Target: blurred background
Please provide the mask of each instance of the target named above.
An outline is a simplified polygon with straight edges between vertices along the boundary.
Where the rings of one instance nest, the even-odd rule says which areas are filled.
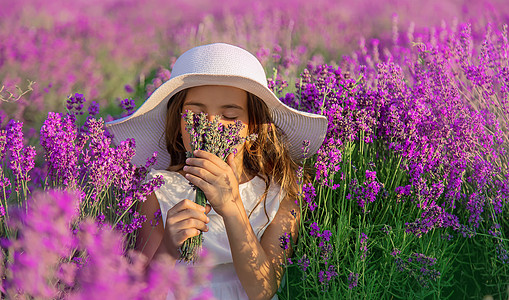
[[[152,157],[144,167],[136,168],[128,162],[136,150],[129,140],[111,149],[109,135],[102,130],[103,122],[131,113],[158,87],[169,78],[175,58],[194,46],[222,41],[243,47],[258,57],[265,68],[271,89],[288,105],[311,112],[322,112],[329,120],[327,136],[315,159],[306,163],[316,169],[315,179],[300,196],[303,212],[298,244],[288,265],[288,276],[280,299],[318,298],[383,299],[477,299],[506,298],[509,293],[509,157],[509,49],[508,44],[509,0],[422,1],[385,0],[241,1],[156,0],[152,1],[116,0],[0,0],[0,203],[0,253],[1,292],[19,296],[23,291],[37,299],[40,287],[63,293],[79,292],[80,283],[88,300],[93,291],[107,288],[118,297],[120,291],[135,298],[136,280],[145,284],[135,264],[120,251],[112,252],[108,244],[124,242],[108,235],[79,249],[68,245],[63,266],[84,271],[59,282],[61,257],[54,255],[55,249],[65,249],[60,240],[73,240],[74,232],[68,231],[75,199],[80,202],[80,217],[89,219],[85,236],[99,236],[104,224],[110,224],[125,236],[125,249],[131,249],[135,230],[153,217],[141,215],[134,208],[163,181],[144,182]],[[34,190],[55,188],[81,191],[79,196],[53,194],[33,218],[27,211],[25,228],[11,228],[9,209],[24,207]],[[87,251],[99,257],[83,266]],[[50,271],[36,278],[34,269]],[[19,253],[22,259],[10,259],[8,255]],[[190,284],[178,281],[187,291]],[[160,278],[171,278],[161,272]]]
[[[227,42],[246,48],[261,60],[269,77],[273,75],[275,69],[282,69],[280,75],[290,78],[297,76],[309,62],[335,64],[344,55],[348,55],[359,48],[360,43],[369,45],[374,38],[380,49],[410,35],[427,34],[442,26],[453,27],[460,22],[471,22],[473,34],[484,34],[485,25],[490,22],[502,24],[509,20],[509,1],[497,0],[431,1],[361,1],[315,0],[271,1],[265,0],[246,2],[233,1],[165,0],[142,1],[126,0],[49,1],[37,0],[1,0],[0,21],[0,81],[4,87],[0,94],[0,120],[17,119],[25,122],[26,127],[39,127],[49,111],[65,111],[65,102],[70,94],[83,93],[89,103],[96,101],[101,107],[100,117],[120,114],[119,102],[124,99],[132,99],[138,107],[149,93],[168,77],[171,66],[176,57],[193,46],[214,42]],[[31,92],[21,95],[27,88],[30,81],[34,82]]]

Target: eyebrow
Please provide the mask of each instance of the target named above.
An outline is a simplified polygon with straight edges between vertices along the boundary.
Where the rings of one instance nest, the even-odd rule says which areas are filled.
[[[224,109],[231,108],[243,110],[243,108],[241,106],[233,104],[227,104],[220,107]],[[206,105],[202,103],[198,102],[194,102],[190,101],[191,102],[184,103],[184,107],[186,105],[192,105],[202,107],[206,107]]]

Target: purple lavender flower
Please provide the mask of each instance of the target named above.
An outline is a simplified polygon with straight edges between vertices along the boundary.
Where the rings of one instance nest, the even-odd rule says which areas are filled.
[[[330,238],[332,234],[329,230],[325,230],[321,233],[317,233],[317,237],[321,237],[318,245],[322,252],[322,257],[324,261],[326,261],[332,252],[332,245],[329,244]]]
[[[96,222],[98,226],[103,226],[105,223],[105,219],[106,219],[105,215],[101,214],[96,217]]]
[[[23,146],[23,142],[24,142],[22,130],[23,123],[18,121],[10,120],[7,125],[6,132],[6,142],[5,146],[10,152],[10,162],[9,166],[13,173],[15,179],[14,184],[14,188],[17,194],[25,183],[31,180],[29,173],[35,165],[34,159],[36,154],[34,146]]]
[[[6,130],[1,129],[0,132],[0,161],[2,161],[6,155],[7,149],[6,144],[7,146],[7,134]]]
[[[306,140],[302,142],[302,157],[304,158],[308,155],[310,142],[308,141],[310,140]]]
[[[367,244],[367,242],[368,238],[366,234],[362,232],[359,237],[360,239],[360,246],[359,250],[361,251],[361,255],[360,258],[362,261],[366,260],[368,251]]]
[[[138,178],[136,178],[131,189],[128,194],[128,197],[132,197],[134,199],[138,199],[138,201],[143,202],[146,200],[146,197],[162,186],[164,183],[163,176],[157,176],[153,178],[148,182],[140,183],[143,182],[139,178],[139,175],[134,175]]]
[[[458,217],[447,212],[443,208],[439,206],[433,201],[430,203],[424,202],[419,206],[424,209],[424,211],[419,219],[414,222],[410,222],[405,223],[407,232],[411,232],[417,236],[421,236],[429,231],[434,228],[438,228],[443,227],[445,228],[450,227],[456,230],[460,228]]]
[[[319,248],[320,246],[320,254],[321,260],[326,264],[333,253],[334,250],[332,245],[323,243],[323,239],[320,243]]]
[[[495,225],[494,223],[488,231],[488,233],[494,237],[500,237],[501,235],[500,228],[501,230],[501,225],[497,223]]]
[[[267,80],[268,88],[272,90],[276,95],[280,95],[284,89],[288,86],[288,82],[282,79],[281,75],[279,74],[275,74],[275,78],[268,78]],[[283,99],[279,100],[285,101],[287,101]],[[289,97],[291,97],[292,96],[287,96]]]
[[[147,85],[146,88],[146,95],[147,97],[151,95],[158,87],[162,85],[162,83],[168,81],[171,75],[171,72],[167,69],[163,67],[159,67],[157,73],[156,71],[156,76],[152,81],[152,83]]]
[[[104,122],[102,120],[88,119],[87,121],[89,130],[90,146],[84,154],[84,169],[88,172],[87,175],[96,192],[101,193],[105,188],[113,183],[123,190],[127,190],[132,184],[133,177],[135,172],[135,167],[129,162],[135,153],[134,149],[135,145],[133,140],[122,141],[117,148],[110,148],[111,139],[106,137],[103,127]]]
[[[131,215],[131,219],[129,223],[119,222],[117,225],[117,230],[118,230],[126,234],[130,234],[136,231],[137,229],[141,228],[143,223],[147,221],[147,217],[144,215],[139,214],[137,211],[131,210],[130,211]]]
[[[157,161],[158,152],[156,151],[155,151],[152,156],[152,157],[147,158],[147,161],[144,167],[144,168],[148,170],[150,167],[154,165]]]
[[[310,265],[310,261],[306,254],[304,254],[298,261],[298,263],[297,263],[301,270],[301,271],[305,273]]]
[[[310,225],[311,231],[310,229],[309,234],[312,236],[317,236],[318,238],[320,229],[317,223],[315,222],[314,222]]]
[[[76,246],[76,242],[68,226],[77,215],[76,199],[72,194],[54,191],[50,191],[46,193],[36,193],[30,203],[28,214],[18,213],[19,218],[16,226],[20,233],[18,240],[10,246],[15,258],[9,263],[8,268],[12,271],[12,275],[7,280],[12,288],[7,293],[12,295],[21,291],[34,297],[54,298],[57,294],[56,286],[49,284],[54,278],[52,271],[60,262],[63,257],[69,257]]]
[[[297,181],[299,185],[302,184],[302,179],[304,174],[304,170],[302,166],[299,166],[296,173],[297,179]]]
[[[120,101],[120,107],[126,111],[123,114],[123,116],[128,116],[132,114],[136,109],[136,107],[134,99],[124,99]]]
[[[404,186],[400,186],[396,187],[395,192],[397,199],[398,202],[402,201],[406,197],[410,196],[412,192],[412,188],[411,185],[408,185]]]
[[[372,171],[366,170],[366,179],[363,184],[359,185],[357,179],[354,178],[350,183],[349,187],[352,192],[349,196],[348,199],[356,198],[357,202],[363,213],[367,213],[369,212],[366,208],[366,203],[373,203],[376,199],[379,192],[382,188],[382,184],[379,183],[376,179],[376,172]]]
[[[192,150],[188,155],[192,155],[192,151],[197,149],[206,151],[214,154],[224,160],[227,158],[230,153],[234,153],[236,146],[248,141],[252,141],[256,139],[256,135],[254,134],[244,138],[238,135],[240,131],[244,126],[239,120],[226,126],[219,122],[220,120],[220,116],[214,116],[212,121],[207,120],[207,117],[205,113],[196,114],[191,111],[187,110],[182,116],[186,123],[186,129],[189,133],[191,137],[191,146]]]
[[[358,284],[359,274],[357,273],[350,272],[348,276],[348,279],[349,289],[352,289],[358,286]]]
[[[465,238],[473,238],[477,233],[475,229],[473,227],[462,224],[461,223],[458,229],[459,234],[460,234]]]
[[[330,242],[330,238],[332,234],[331,231],[327,230],[324,230],[320,235],[320,236],[323,240],[328,242],[329,240]]]
[[[470,193],[468,202],[466,204],[466,208],[467,210],[470,214],[468,221],[472,225],[477,228],[482,220],[482,219],[481,215],[484,210],[484,206],[486,202],[485,195],[475,192],[471,194]]]
[[[6,207],[4,207],[4,203],[6,205],[9,198],[13,190],[8,188],[12,185],[11,184],[10,180],[2,175],[1,177],[0,175],[0,196],[1,212],[2,216],[8,214],[8,211],[6,211]]]
[[[307,204],[308,208],[311,212],[315,210],[317,206],[316,202],[314,202],[314,200],[316,196],[316,191],[312,183],[307,183],[303,185],[302,190],[302,194],[304,199]]]
[[[341,149],[342,145],[336,140],[331,139],[324,141],[324,143],[318,151],[317,159],[315,163],[317,181],[321,183],[321,184],[330,188],[335,189],[340,186],[331,181],[334,175],[340,170],[340,165],[342,161],[342,154]]]
[[[358,196],[358,203],[360,207],[364,209],[365,201],[372,203],[376,200],[376,197],[381,188],[382,187],[380,183],[376,181],[376,172],[372,171],[366,170],[366,181],[364,182],[364,186],[360,188],[360,196]]]
[[[75,116],[79,115],[83,115],[84,112],[82,111],[86,100],[83,94],[75,93],[73,96],[69,96],[68,100],[67,101],[67,109],[69,113],[70,114]]]
[[[392,229],[393,228],[389,225],[384,225],[381,229],[381,231],[388,235],[391,233]]]
[[[498,243],[496,247],[496,251],[497,257],[503,264],[505,264],[509,263],[509,252],[508,252],[506,247],[504,247],[502,243]]]
[[[322,291],[325,291],[328,287],[330,283],[330,282],[333,278],[338,276],[337,272],[334,270],[336,269],[334,265],[329,265],[327,269],[325,270],[320,270],[319,274],[318,275],[319,281],[322,285]]]
[[[154,214],[153,220],[152,218],[150,221],[150,223],[152,227],[156,227],[159,223],[159,220],[161,217],[162,216],[161,209],[158,209]]]
[[[89,109],[88,107],[88,112],[91,117],[93,117],[99,113],[99,105],[96,101],[92,101],[90,104]]]
[[[130,86],[132,85],[126,84],[124,87],[125,91],[128,93],[133,93],[134,91],[134,89]]]
[[[394,257],[397,257],[401,252],[399,249],[395,248],[394,248],[392,252],[391,251],[391,255]]]
[[[256,52],[256,56],[262,63],[265,62],[266,58],[270,55],[270,49],[269,49],[265,47],[260,47]]]
[[[139,272],[133,272],[132,276],[123,277],[130,271],[126,260],[122,259],[122,245],[120,241],[119,233],[109,229],[101,229],[91,222],[85,222],[80,225],[79,240],[80,240],[79,249],[87,249],[87,263],[77,271],[76,280],[81,284],[81,290],[99,292],[103,295],[108,295],[113,296],[115,290],[137,294],[142,287],[137,281],[139,280]],[[100,284],[115,277],[115,282],[107,285]],[[84,295],[80,293],[75,297],[81,300]]]
[[[437,262],[437,259],[425,255],[421,253],[413,253],[413,255],[407,258],[406,261],[401,257],[397,257],[395,260],[396,267],[400,272],[404,272],[416,279],[417,281],[422,287],[427,288],[430,281],[435,281],[441,276],[440,272],[434,269]]]
[[[40,141],[41,145],[45,151],[45,157],[48,169],[48,176],[54,185],[75,186],[80,170],[78,164],[78,160],[87,137],[83,139],[82,143],[76,143],[78,135],[74,115],[67,115],[65,118],[58,114],[50,112],[41,129],[40,136]]]
[[[290,246],[290,241],[291,235],[288,233],[284,233],[279,239],[280,243],[280,247],[284,250],[287,250]]]
[[[87,118],[83,130],[77,128],[75,115],[63,115],[50,113],[41,130],[41,144],[45,150],[46,165],[50,185],[69,187],[80,190],[88,196],[81,197],[82,200],[86,198],[92,201],[102,199],[104,205],[94,212],[100,223],[106,223],[116,224],[116,227],[131,239],[133,238],[132,232],[141,227],[142,223],[146,221],[146,217],[138,214],[134,209],[134,203],[138,201],[143,202],[149,194],[162,185],[163,179],[159,177],[146,181],[147,169],[156,161],[157,153],[148,159],[146,165],[136,168],[130,161],[135,152],[134,149],[135,145],[133,140],[122,141],[116,148],[110,147],[111,140],[104,131],[102,119]],[[111,198],[105,194],[106,190],[115,193],[117,197]],[[109,216],[107,221],[101,216]],[[110,212],[103,211],[106,207]]]

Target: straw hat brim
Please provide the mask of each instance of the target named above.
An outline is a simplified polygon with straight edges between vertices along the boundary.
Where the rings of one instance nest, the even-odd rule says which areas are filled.
[[[165,134],[167,107],[167,102],[175,93],[188,88],[206,85],[220,85],[240,88],[257,96],[266,103],[271,113],[275,125],[283,131],[285,135],[284,140],[288,146],[291,157],[299,162],[303,157],[302,150],[303,141],[309,141],[309,149],[307,157],[317,152],[325,137],[328,123],[324,116],[300,111],[291,108],[282,103],[271,90],[257,81],[242,76],[201,74],[194,73],[181,75],[170,79],[153,92],[140,108],[131,115],[114,121],[108,122],[106,126],[110,133],[114,134],[113,141],[117,145],[122,141],[133,137],[136,144],[136,153],[132,161],[136,165],[143,165],[150,156],[157,150],[158,158],[154,169],[167,169],[170,163],[170,156],[166,149]]]

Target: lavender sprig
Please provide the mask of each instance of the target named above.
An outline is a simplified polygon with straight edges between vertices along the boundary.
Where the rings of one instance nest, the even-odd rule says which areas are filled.
[[[203,150],[211,153],[226,161],[227,157],[232,153],[236,153],[236,146],[242,144],[246,141],[253,141],[257,138],[257,134],[252,134],[247,137],[242,137],[238,134],[243,129],[244,125],[238,120],[233,123],[226,126],[219,122],[220,116],[214,116],[210,122],[207,118],[207,114],[203,113],[197,114],[191,111],[187,110],[182,115],[186,123],[185,129],[190,135],[190,141],[191,151],[186,153],[186,157],[193,157],[194,150]],[[190,262],[195,263],[197,256],[202,244],[203,237],[201,233],[197,236],[187,239],[180,248],[180,261]],[[200,205],[205,206],[207,201],[205,195],[202,190],[197,187],[193,186],[196,190],[195,202]]]

